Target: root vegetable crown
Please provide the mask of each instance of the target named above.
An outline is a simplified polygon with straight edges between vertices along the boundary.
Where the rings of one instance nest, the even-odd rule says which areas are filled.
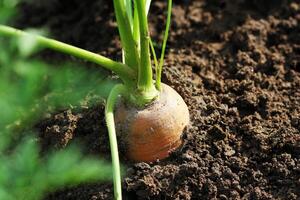
[[[149,162],[166,158],[170,153],[181,145],[181,135],[184,129],[189,124],[189,112],[187,106],[180,95],[173,89],[166,84],[162,84],[162,90],[158,99],[155,100],[150,104],[143,108],[138,108],[132,104],[124,103],[124,101],[119,102],[116,108],[115,118],[117,127],[117,131],[125,141],[127,150],[127,154],[129,158],[135,161],[142,161]]]

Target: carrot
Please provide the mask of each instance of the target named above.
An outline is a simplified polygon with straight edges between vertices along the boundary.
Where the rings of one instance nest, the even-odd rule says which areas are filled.
[[[162,84],[162,90],[158,98],[144,108],[139,108],[133,105],[123,101],[120,101],[115,108],[115,121],[117,129],[117,134],[120,134],[122,138],[124,138],[127,150],[127,155],[129,159],[136,161],[152,162],[158,159],[160,160],[166,158],[173,151],[181,145],[181,135],[184,129],[189,124],[189,112],[187,106],[180,95],[176,91],[166,84]]]

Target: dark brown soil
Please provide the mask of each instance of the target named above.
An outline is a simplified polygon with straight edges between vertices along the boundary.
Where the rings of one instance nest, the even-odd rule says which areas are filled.
[[[163,81],[177,90],[183,97],[189,106],[191,117],[191,125],[183,135],[184,145],[166,160],[150,164],[142,163],[133,164],[126,160],[121,160],[128,168],[123,180],[123,191],[124,199],[287,199],[300,199],[300,1],[276,0],[212,0],[202,1],[189,1],[175,1],[171,34],[166,59]],[[41,0],[35,5],[23,5],[23,17],[21,22],[27,26],[47,26],[56,38],[111,57],[115,59],[120,57],[119,45],[111,1],[97,0],[74,1]],[[97,154],[109,159],[109,150],[107,134],[103,117],[103,104],[90,108],[86,108],[79,112],[70,110],[57,114],[39,124],[40,136],[44,149],[51,147],[62,148],[77,140],[85,145],[86,152]],[[113,199],[112,184],[108,184],[82,185],[74,188],[64,189],[48,195],[46,200],[75,199],[82,200]],[[151,31],[156,41],[161,38],[159,34],[163,28],[165,5],[164,1],[154,1],[151,10]],[[50,54],[50,58],[57,58],[55,54]]]

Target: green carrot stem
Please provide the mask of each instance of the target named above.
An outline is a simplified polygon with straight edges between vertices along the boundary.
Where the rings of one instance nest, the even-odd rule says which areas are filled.
[[[134,13],[133,17],[134,15],[133,22],[133,37],[137,45],[138,52],[140,52],[140,37],[139,22],[137,7],[138,6],[134,6]]]
[[[162,69],[164,62],[164,60],[166,45],[171,22],[172,3],[172,0],[168,0],[168,12],[167,17],[166,28],[164,34],[162,49],[160,60],[158,67],[156,70],[156,87],[159,91],[161,88],[161,77]]]
[[[141,91],[146,91],[151,89],[153,84],[152,81],[152,71],[150,58],[149,45],[149,38],[150,40],[148,29],[148,25],[145,7],[145,1],[143,0],[135,0],[135,6],[137,6],[137,11],[139,19],[140,39],[140,66],[138,72],[138,89],[143,90]]]
[[[139,59],[138,52],[136,46],[137,46],[134,40],[130,20],[126,11],[126,5],[124,4],[124,0],[113,0],[116,18],[117,20],[118,28],[121,40],[122,46],[124,50],[125,59],[125,63],[130,67],[136,71],[138,69],[139,63]]]
[[[119,84],[118,83],[111,91],[108,98],[105,109],[105,117],[108,129],[111,153],[113,169],[113,176],[114,190],[114,194],[115,200],[121,200],[122,198],[121,181],[120,166],[117,141],[115,126],[114,117],[113,110],[114,112],[114,107],[119,95],[123,93],[124,93],[125,89],[123,85]]]
[[[35,37],[38,44],[44,47],[58,51],[64,53],[80,58],[84,59],[102,66],[103,67],[114,72],[119,75],[119,76],[125,83],[129,84],[133,84],[135,77],[135,72],[130,68],[126,65],[119,62],[114,61],[110,59],[95,53],[61,42],[41,36],[35,35],[4,25],[0,25],[0,35],[4,35],[16,37],[21,37],[26,36]]]
[[[126,10],[126,11],[128,18],[131,29],[132,31],[133,25],[133,15],[132,4],[132,0],[126,0],[124,1],[126,5],[125,4]]]
[[[152,40],[150,38],[150,46],[153,58],[156,71],[158,68],[158,62],[155,50]]]

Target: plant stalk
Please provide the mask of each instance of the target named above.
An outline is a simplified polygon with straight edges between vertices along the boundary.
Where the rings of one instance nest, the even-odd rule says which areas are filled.
[[[145,0],[135,0],[135,6],[137,6],[137,11],[139,19],[140,40],[140,65],[138,75],[138,89],[142,91],[147,91],[151,89],[152,89],[153,84],[152,77],[152,71],[150,57],[149,46],[149,42],[150,38],[149,35],[147,18],[145,4]]]
[[[140,51],[140,35],[139,24],[139,20],[138,15],[137,8],[138,7],[134,6],[134,12],[133,27],[133,37],[137,45],[137,49],[139,53]]]
[[[134,40],[132,32],[131,23],[128,15],[126,12],[126,7],[124,3],[124,0],[115,0],[113,1],[114,5],[115,13],[117,21],[118,27],[119,32],[123,50],[124,48],[125,59],[125,63],[130,67],[135,70],[137,70],[139,65],[139,57],[137,49],[137,46]]]
[[[124,93],[126,90],[123,85],[119,84],[118,83],[111,91],[108,98],[105,109],[105,116],[108,129],[111,153],[113,169],[113,176],[114,190],[114,194],[115,200],[121,200],[122,198],[121,179],[120,166],[117,141],[115,126],[114,117],[114,112],[113,114],[115,104],[120,94]]]
[[[156,69],[156,88],[159,90],[161,90],[161,79],[162,69],[164,62],[164,60],[166,45],[171,22],[172,4],[172,0],[168,0],[168,12],[167,16],[166,29],[165,29],[163,41],[161,54],[160,59],[160,60],[159,64]]]

